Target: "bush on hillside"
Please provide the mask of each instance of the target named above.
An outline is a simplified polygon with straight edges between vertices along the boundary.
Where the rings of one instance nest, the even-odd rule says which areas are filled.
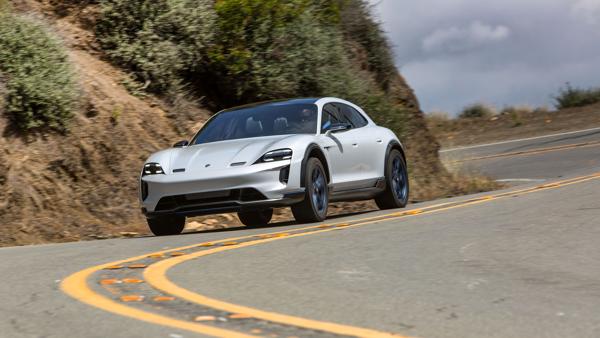
[[[558,95],[554,97],[555,103],[555,108],[560,109],[575,107],[580,107],[600,102],[600,88],[594,88],[584,89],[572,87],[568,82],[565,87],[560,89]]]
[[[484,104],[477,103],[466,107],[459,113],[459,118],[465,118],[469,119],[476,118],[488,118],[495,114],[494,110],[490,107]]]
[[[510,117],[510,118],[513,123],[513,127],[517,127],[523,125],[524,121],[523,122],[523,117],[530,114],[534,112],[534,109],[529,106],[525,105],[519,106],[507,106],[503,108],[500,114]]]
[[[340,23],[346,40],[357,43],[366,54],[366,68],[376,75],[376,81],[380,84],[383,89],[387,90],[392,76],[396,73],[396,69],[395,65],[389,44],[379,24],[373,17],[371,11],[372,4],[361,0],[346,0],[345,5],[342,7]],[[356,48],[351,44],[346,47],[355,53]],[[360,58],[360,55],[354,55],[355,59]]]
[[[360,78],[350,61],[339,26],[332,24],[340,19],[330,17],[336,13],[331,7],[326,11],[325,4],[311,5],[311,1],[298,1],[291,4],[273,0],[268,1],[246,0],[225,0],[217,3],[215,8],[218,16],[220,39],[211,55],[216,78],[220,80],[220,93],[228,95],[227,101],[237,104],[258,100],[303,96],[335,95],[350,98],[369,91],[369,86]]]
[[[71,110],[75,101],[76,93],[73,73],[66,54],[60,42],[47,31],[43,25],[31,19],[15,15],[6,12],[0,15],[0,71],[3,75],[5,83],[4,111],[20,130],[27,130],[45,127],[61,131],[65,131],[68,120],[72,115]]]
[[[329,0],[325,1],[305,0],[286,1],[274,0],[221,0],[217,2],[205,0],[160,0],[156,1],[100,0],[102,9],[97,28],[97,34],[102,46],[113,60],[132,71],[134,78],[156,93],[171,96],[168,90],[183,86],[197,96],[206,96],[216,109],[262,100],[308,96],[338,96],[355,102],[371,113],[377,122],[384,123],[402,134],[406,112],[387,98],[383,79],[396,74],[387,42],[378,25],[368,13],[368,7],[363,0]],[[366,68],[357,63],[356,48],[362,48],[367,53]]]
[[[4,114],[4,110],[6,101],[6,86],[2,77],[2,74],[0,74],[0,114]]]
[[[171,89],[176,88],[180,82],[195,71],[203,69],[207,62],[207,54],[214,36],[214,12],[212,8],[213,1],[207,0],[142,0],[138,1],[118,0],[101,0],[101,16],[96,25],[96,33],[101,45],[115,62],[131,70],[133,77],[144,85],[148,90],[159,93],[164,93]]]
[[[10,10],[10,2],[9,4],[8,0],[0,0],[0,12],[4,12]]]

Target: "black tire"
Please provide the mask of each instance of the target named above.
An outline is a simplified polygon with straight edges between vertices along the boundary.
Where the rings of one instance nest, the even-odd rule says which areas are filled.
[[[409,186],[407,166],[405,160],[400,151],[393,149],[390,152],[386,160],[385,174],[386,190],[375,198],[375,201],[378,207],[383,210],[387,209],[402,208],[407,205],[409,197]]]
[[[271,221],[273,213],[273,208],[261,210],[255,211],[249,211],[237,212],[239,220],[240,218],[241,223],[249,227],[256,227],[265,226]]]
[[[154,235],[158,236],[162,236],[175,235],[180,234],[183,230],[185,226],[186,218],[183,216],[157,216],[159,217],[148,218],[147,221],[150,229]]]
[[[326,219],[329,199],[329,195],[326,172],[323,165],[319,159],[313,157],[308,159],[305,169],[304,177],[305,187],[305,197],[303,201],[290,207],[297,222],[304,223],[320,222]]]

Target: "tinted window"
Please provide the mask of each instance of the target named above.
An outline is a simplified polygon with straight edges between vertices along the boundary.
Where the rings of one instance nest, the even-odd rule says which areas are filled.
[[[353,127],[352,121],[347,118],[343,113],[340,105],[336,104],[328,103],[323,108],[322,118],[321,123],[321,128],[322,132],[326,132],[327,128],[334,124],[347,123],[351,124]]]
[[[359,128],[364,126],[368,124],[368,122],[361,113],[354,108],[348,105],[339,103],[341,104],[337,104],[339,105],[344,116],[349,120],[350,120],[354,128]]]
[[[263,105],[221,112],[204,125],[192,141],[191,144],[200,144],[228,140],[276,135],[299,134],[315,134],[317,130],[317,106],[313,104],[297,104],[272,103]]]

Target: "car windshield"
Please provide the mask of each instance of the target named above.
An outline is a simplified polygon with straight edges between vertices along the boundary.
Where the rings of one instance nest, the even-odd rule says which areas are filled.
[[[221,112],[204,125],[191,142],[192,145],[229,140],[277,135],[300,134],[315,134],[317,131],[317,106],[313,104],[270,103],[262,105],[226,111]]]

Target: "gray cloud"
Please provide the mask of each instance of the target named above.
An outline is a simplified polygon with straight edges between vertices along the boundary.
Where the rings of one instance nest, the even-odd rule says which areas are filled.
[[[600,23],[600,1],[596,0],[576,0],[572,8],[572,14],[579,17],[585,21],[590,24],[596,24]]]
[[[452,27],[445,29],[437,29],[429,35],[424,38],[422,42],[423,51],[432,53],[439,52],[457,52],[466,51],[486,44],[505,40],[510,35],[510,30],[505,26],[500,25],[496,26],[492,26],[476,21],[465,27]]]
[[[376,11],[394,47],[396,63],[417,94],[425,111],[442,110],[455,113],[468,104],[479,101],[490,103],[500,107],[511,104],[552,105],[551,97],[566,81],[578,86],[600,86],[600,0],[432,0],[408,1],[388,0],[374,1]]]

